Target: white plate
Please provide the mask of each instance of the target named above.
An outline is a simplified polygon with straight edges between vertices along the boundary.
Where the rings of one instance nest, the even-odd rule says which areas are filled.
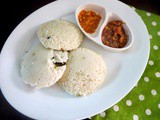
[[[9,103],[17,110],[25,115],[35,119],[51,119],[57,120],[62,119],[66,120],[79,119],[85,118],[96,114],[104,110],[109,108],[122,99],[126,95],[130,92],[130,91],[136,84],[140,78],[142,74],[145,69],[149,55],[150,47],[149,39],[147,30],[145,25],[139,16],[130,8],[126,5],[118,1],[110,0],[80,0],[75,2],[74,0],[62,0],[55,2],[51,3],[39,9],[30,15],[19,24],[12,33],[9,37],[4,46],[1,53],[0,70],[0,83],[2,92]],[[70,14],[74,14],[75,11],[78,6],[85,3],[93,3],[101,5],[105,7],[112,12],[116,13],[124,19],[130,26],[133,31],[134,37],[134,42],[131,48],[125,52],[119,53],[115,53],[109,52],[100,47],[94,43],[90,40],[86,40],[83,42],[83,46],[92,49],[97,52],[101,54],[105,60],[107,67],[107,74],[106,79],[104,84],[98,91],[91,95],[87,97],[75,97],[71,96],[64,91],[57,85],[55,85],[49,88],[40,90],[36,90],[28,86],[23,83],[21,78],[19,68],[20,70],[19,62],[25,51],[31,43],[36,41],[36,30],[39,25],[47,21],[65,16]]]

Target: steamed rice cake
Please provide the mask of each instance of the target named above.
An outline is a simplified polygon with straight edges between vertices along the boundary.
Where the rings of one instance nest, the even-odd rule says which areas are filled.
[[[83,35],[79,28],[77,27],[72,23],[68,21],[62,20],[60,20],[56,19],[58,20],[53,20],[43,24],[40,26],[37,32],[38,37],[40,41],[45,48],[50,48],[56,50],[71,50],[75,49],[79,47],[83,39]]]
[[[30,51],[25,54],[21,61],[21,69],[20,69],[23,81],[27,84],[33,86],[37,88],[42,88],[49,87],[58,81],[62,76],[66,68],[66,65],[63,64],[68,60],[68,52],[56,51],[49,49],[44,48],[39,42],[39,44],[33,47]],[[61,64],[60,66],[57,64]]]
[[[106,66],[104,61],[102,57],[98,54],[91,50],[84,48],[79,48],[75,50],[70,52],[69,54],[69,58],[67,62],[67,66],[63,76],[62,77],[58,82],[61,87],[65,90],[72,95],[77,96],[85,96],[90,94],[96,91],[102,84],[105,78],[106,72]]]

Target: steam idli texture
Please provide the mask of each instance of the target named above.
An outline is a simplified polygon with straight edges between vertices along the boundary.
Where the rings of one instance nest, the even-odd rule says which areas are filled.
[[[62,77],[58,82],[61,87],[65,90],[72,95],[77,96],[85,96],[90,94],[96,91],[102,84],[105,78],[106,72],[106,66],[104,61],[102,57],[98,54],[91,50],[84,48],[79,48],[75,50],[70,52],[69,54],[69,58],[67,62],[67,66],[63,76]]]
[[[83,39],[83,35],[79,28],[77,27],[72,23],[68,21],[62,20],[60,20],[56,19],[58,20],[53,20],[48,22],[41,25],[37,31],[37,34],[40,41],[44,46],[46,48],[50,48],[56,50],[71,50],[75,49],[79,47]]]
[[[56,51],[49,49],[44,48],[39,42],[39,44],[33,47],[30,51],[25,54],[21,61],[21,69],[20,69],[23,81],[27,84],[33,86],[37,88],[42,88],[49,87],[58,81],[62,76],[66,68],[65,62],[68,60],[68,52]]]

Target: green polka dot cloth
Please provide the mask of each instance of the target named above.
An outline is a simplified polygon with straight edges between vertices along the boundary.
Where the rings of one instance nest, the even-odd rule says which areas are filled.
[[[142,76],[138,83],[130,93],[118,103],[109,109],[95,116],[91,117],[92,120],[160,120],[160,16],[147,12],[140,10],[135,9],[137,8],[132,7],[141,17],[148,28],[150,40],[150,55],[147,67],[146,67],[145,71]]]

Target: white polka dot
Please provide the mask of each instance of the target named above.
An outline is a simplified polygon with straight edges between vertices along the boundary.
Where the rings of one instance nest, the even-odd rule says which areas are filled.
[[[132,104],[131,100],[127,100],[126,102],[127,106],[131,106]]]
[[[152,95],[154,95],[154,97],[157,93],[157,91],[153,89],[154,90],[151,90]]]
[[[149,35],[149,39],[152,39],[152,35]]]
[[[157,34],[160,36],[160,30]]]
[[[115,112],[119,111],[119,107],[120,106],[116,105],[113,107],[114,111],[117,111]]]
[[[158,50],[158,46],[156,45],[154,45],[153,48],[154,50]]]
[[[102,117],[105,117],[106,113],[104,112],[100,113],[101,118]]]
[[[160,76],[160,72],[156,72],[155,75],[155,76],[159,78]]]
[[[142,102],[145,98],[144,95],[139,95],[139,98]]]
[[[147,82],[149,82],[149,78],[148,77],[144,77],[144,81]]]
[[[133,115],[133,120],[138,120],[139,119],[138,115]]]
[[[151,13],[147,12],[146,14],[147,16],[151,16]]]
[[[146,115],[151,115],[151,110],[150,109],[146,109],[145,113],[146,111]]]
[[[156,26],[157,24],[154,20],[152,23],[153,26]]]
[[[131,8],[134,10],[136,10],[136,8],[134,7]]]
[[[160,110],[160,104],[159,102],[158,107]]]
[[[151,60],[149,60],[149,65],[153,65],[155,63]]]

